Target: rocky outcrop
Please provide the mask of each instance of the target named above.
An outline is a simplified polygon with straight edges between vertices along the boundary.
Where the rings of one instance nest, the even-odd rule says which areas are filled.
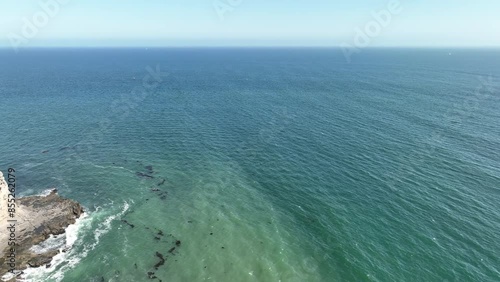
[[[16,211],[15,215],[16,223],[16,270],[25,270],[28,266],[37,267],[48,264],[51,260],[59,251],[52,250],[45,253],[38,254],[30,251],[30,248],[44,241],[51,235],[58,235],[65,232],[65,228],[76,221],[84,211],[81,205],[74,201],[60,197],[54,188],[48,196],[34,196],[19,198],[16,199]],[[0,270],[0,277],[8,272],[9,268],[7,264],[6,257],[10,250],[10,248],[7,244],[9,234],[7,227],[8,213],[4,209],[7,204],[7,197],[5,197],[8,188],[0,171]]]
[[[2,172],[0,170],[0,219],[5,220],[8,216],[8,208],[7,210],[8,196],[9,192],[8,190],[8,186],[5,180],[4,179]],[[0,234],[3,234],[4,230],[1,231]],[[2,239],[1,237],[0,235],[0,239]]]

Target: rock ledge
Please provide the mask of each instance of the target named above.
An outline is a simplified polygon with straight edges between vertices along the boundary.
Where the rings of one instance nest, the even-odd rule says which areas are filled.
[[[16,198],[16,211],[15,215],[16,223],[16,265],[15,269],[18,271],[26,269],[28,266],[33,267],[38,267],[44,265],[49,264],[54,256],[58,254],[59,250],[52,250],[45,253],[33,253],[30,248],[48,239],[50,235],[58,235],[64,233],[66,228],[71,224],[74,224],[76,220],[84,211],[82,206],[75,201],[63,198],[57,194],[57,190],[53,189],[48,196],[32,196],[20,198]],[[8,229],[8,222],[7,203],[8,187],[3,177],[2,171],[0,174],[0,226],[1,230],[0,235],[0,277],[6,274],[10,268],[8,264],[7,256],[10,252],[10,248],[7,244],[10,233]]]

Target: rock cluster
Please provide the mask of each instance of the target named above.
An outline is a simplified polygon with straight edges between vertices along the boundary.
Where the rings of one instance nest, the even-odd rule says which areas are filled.
[[[4,220],[4,219],[8,218],[8,208],[7,210],[8,196],[9,192],[8,190],[8,186],[5,180],[4,179],[3,174],[0,170],[0,219]],[[4,230],[2,230],[2,233],[0,233],[1,234],[3,234]],[[0,239],[2,239],[1,237],[0,235]]]
[[[60,252],[57,250],[52,250],[45,253],[38,254],[30,251],[30,248],[48,239],[50,235],[58,235],[64,233],[66,228],[71,224],[75,223],[76,219],[84,212],[83,207],[78,203],[72,200],[66,199],[59,196],[55,188],[48,196],[34,196],[19,198],[16,199],[16,208],[15,219],[17,220],[16,227],[16,270],[21,270],[25,269],[29,266],[36,267],[49,264],[53,256]],[[1,172],[0,173],[0,226],[1,230],[0,235],[0,277],[8,272],[9,267],[6,263],[6,257],[10,248],[7,244],[7,231],[5,233],[8,215],[4,210],[6,203],[7,186]]]

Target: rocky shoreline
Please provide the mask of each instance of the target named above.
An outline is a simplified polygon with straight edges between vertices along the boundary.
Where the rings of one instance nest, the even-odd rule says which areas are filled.
[[[16,271],[21,271],[29,267],[38,267],[50,264],[52,258],[60,252],[60,250],[53,250],[42,253],[36,253],[29,249],[44,241],[52,235],[58,235],[63,234],[68,226],[75,223],[76,219],[80,217],[84,211],[82,206],[75,201],[63,198],[57,194],[57,190],[53,189],[48,196],[31,196],[16,199],[15,220],[16,218],[15,229],[16,251],[15,257]],[[9,214],[7,209],[8,187],[3,175],[0,171],[0,271],[0,278],[8,273],[10,268],[9,263],[10,246],[8,246],[10,231]]]

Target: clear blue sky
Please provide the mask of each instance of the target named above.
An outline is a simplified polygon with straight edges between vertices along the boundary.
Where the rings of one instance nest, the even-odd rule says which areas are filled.
[[[69,2],[50,18],[47,25],[39,29],[35,36],[23,42],[25,46],[166,46],[193,45],[324,45],[337,46],[343,43],[352,44],[356,28],[362,28],[373,19],[370,12],[385,9],[391,0],[244,0],[231,11],[226,12],[222,21],[214,7],[214,2],[232,2],[230,0],[65,0]],[[500,0],[399,0],[403,9],[400,14],[393,16],[391,23],[370,41],[370,46],[500,46]],[[0,46],[9,46],[13,33],[22,36],[23,18],[31,20],[36,13],[43,11],[39,4],[58,0],[0,0]]]

